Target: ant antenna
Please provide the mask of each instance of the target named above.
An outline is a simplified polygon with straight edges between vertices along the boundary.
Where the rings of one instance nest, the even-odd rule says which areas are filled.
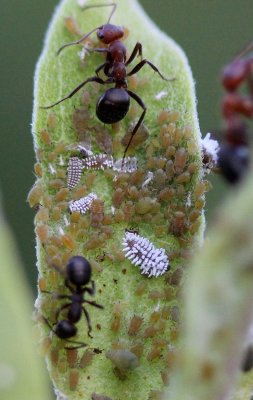
[[[252,42],[244,48],[239,54],[240,55],[237,55],[234,61],[237,61],[238,60],[246,54],[251,50],[253,49],[253,42]]]
[[[79,39],[76,41],[65,44],[58,49],[57,54],[58,56],[64,48],[74,45],[80,44],[88,37],[94,32],[98,30],[101,26],[95,28],[94,29],[87,33]],[[84,10],[92,8],[103,7],[111,6],[113,7],[108,19],[107,23],[108,25],[117,7],[117,4],[115,3],[111,3],[109,4],[90,5],[83,8],[83,10]]]
[[[107,23],[108,25],[117,7],[117,4],[115,3],[110,3],[108,4],[102,4],[94,5],[90,5],[83,7],[83,11],[84,10],[92,8],[103,7],[111,6],[113,7],[110,15],[109,16]]]
[[[70,46],[82,43],[82,42],[94,32],[100,28],[98,27],[95,28],[89,32],[87,33],[78,40],[76,41],[65,44],[59,48],[58,52],[57,50],[57,55],[59,55],[62,50],[67,47]]]

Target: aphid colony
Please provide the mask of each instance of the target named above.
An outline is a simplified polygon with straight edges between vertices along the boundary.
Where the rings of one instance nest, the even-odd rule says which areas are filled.
[[[161,367],[158,373],[161,390],[169,381],[167,369],[170,362],[170,351],[168,344],[176,341],[178,333],[177,325],[178,314],[176,293],[183,273],[183,266],[175,268],[173,263],[176,258],[182,259],[193,234],[199,229],[201,215],[204,204],[203,195],[208,189],[207,182],[201,182],[195,192],[188,190],[188,185],[198,168],[196,160],[196,145],[193,139],[191,126],[182,126],[180,112],[162,109],[157,118],[157,136],[149,138],[149,130],[142,125],[147,108],[140,98],[127,88],[129,78],[147,64],[164,79],[156,67],[147,60],[143,60],[127,74],[126,67],[138,56],[142,56],[142,46],[138,42],[127,61],[121,38],[115,39],[122,28],[109,23],[116,6],[112,4],[113,9],[107,24],[93,30],[79,40],[70,44],[78,44],[95,31],[105,47],[92,50],[106,53],[105,61],[96,71],[96,76],[87,79],[68,95],[53,106],[72,96],[88,82],[101,84],[114,83],[115,87],[106,91],[97,102],[97,117],[106,124],[121,120],[128,113],[130,96],[143,110],[138,122],[132,124],[124,138],[124,143],[113,136],[107,150],[109,130],[104,140],[105,127],[98,125],[91,132],[98,135],[99,140],[82,141],[79,135],[80,127],[73,123],[78,141],[71,147],[66,143],[55,143],[45,129],[41,133],[41,140],[46,150],[38,149],[37,154],[38,162],[36,166],[37,176],[42,177],[46,169],[46,176],[52,177],[48,184],[49,192],[44,192],[41,182],[29,193],[29,203],[39,208],[36,218],[36,230],[48,261],[48,271],[39,280],[40,291],[44,293],[42,305],[42,319],[60,340],[52,345],[49,337],[46,351],[55,367],[54,374],[63,373],[70,390],[75,390],[79,380],[78,368],[87,368],[106,357],[112,362],[114,375],[119,379],[125,380],[128,372],[146,362],[151,363],[161,361]],[[143,312],[128,303],[134,299],[136,305],[141,296],[146,300],[150,311]],[[66,350],[66,358],[71,372],[60,371],[62,354],[58,350],[64,346]],[[121,297],[122,285],[128,285],[131,298],[124,302]],[[110,346],[104,346],[100,340],[110,333],[115,337]],[[173,239],[173,250],[167,245],[163,248],[165,236]],[[93,341],[83,339],[83,324],[89,337],[95,332]],[[110,183],[109,190],[101,191],[101,180]],[[92,274],[98,288],[96,296],[98,303],[88,298],[95,295],[95,282],[90,278]],[[110,303],[114,289],[119,292],[117,302]],[[153,230],[148,239],[141,234],[147,227]],[[123,158],[116,159],[112,154],[120,154],[122,143],[124,147]],[[162,391],[150,391],[150,399],[161,395]],[[142,147],[141,156],[137,159],[135,151],[138,145]],[[104,399],[108,397],[93,393],[90,398]],[[116,76],[117,68],[124,76],[120,82]],[[110,276],[109,284],[102,278],[107,272]],[[104,42],[111,29],[112,39],[108,42]],[[99,75],[101,70],[107,77],[103,82]],[[112,106],[107,110],[106,102],[113,99]],[[82,357],[78,349],[87,346]],[[130,144],[133,155],[126,157]],[[115,64],[115,54],[120,56],[119,62]],[[48,120],[49,131],[55,129]],[[89,110],[84,116],[89,120]],[[77,333],[82,339],[75,340]],[[90,309],[95,312],[90,318]],[[174,270],[170,271],[170,261]],[[168,340],[162,339],[166,333]],[[88,371],[85,378],[90,379]],[[77,113],[74,109],[73,120]],[[94,149],[90,144],[96,143]]]

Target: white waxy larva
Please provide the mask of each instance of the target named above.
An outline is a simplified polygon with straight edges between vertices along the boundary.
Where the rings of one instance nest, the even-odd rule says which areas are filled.
[[[91,209],[91,205],[94,199],[97,199],[97,195],[94,193],[90,193],[90,194],[77,200],[69,202],[69,208],[70,212],[78,212],[82,214],[84,214]]]
[[[113,165],[113,160],[112,156],[105,154],[98,154],[96,155],[92,155],[83,159],[82,161],[83,163],[83,168],[87,169],[102,170],[106,169],[107,168],[111,168]]]
[[[114,170],[120,172],[131,173],[137,170],[137,158],[135,157],[126,157],[123,162],[123,159],[114,160],[113,169]]]
[[[126,231],[122,242],[124,255],[127,258],[136,266],[140,267],[141,273],[146,274],[150,277],[153,276],[157,277],[165,273],[169,267],[169,261],[164,249],[162,248],[157,248],[146,238],[140,236],[136,233]]]
[[[201,146],[202,158],[206,157],[208,161],[208,162],[205,166],[206,169],[211,169],[215,166],[217,165],[218,159],[218,155],[220,148],[219,144],[217,140],[211,138],[211,134],[207,133],[205,137],[201,139]]]
[[[73,189],[76,185],[77,186],[81,178],[82,171],[83,167],[82,161],[80,158],[76,157],[71,157],[69,160],[68,167],[67,172],[68,170],[67,177],[67,185],[69,189]]]

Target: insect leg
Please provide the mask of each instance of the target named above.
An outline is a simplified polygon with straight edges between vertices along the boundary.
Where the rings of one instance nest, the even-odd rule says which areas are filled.
[[[126,154],[132,141],[135,134],[139,128],[142,123],[146,113],[147,109],[144,103],[140,97],[133,92],[129,90],[127,90],[127,92],[140,106],[143,110],[143,111],[131,134],[130,140],[129,141],[125,149],[123,156],[122,167],[124,164],[124,160],[126,156]]]
[[[144,59],[138,63],[127,75],[128,76],[130,76],[136,73],[146,64],[147,64],[156,72],[157,72],[162,79],[168,81],[172,81],[176,79],[174,78],[172,78],[168,79],[163,76],[160,72],[156,66],[149,61],[145,59]]]
[[[84,302],[94,306],[101,309],[105,309],[104,308],[102,305],[98,304],[97,303],[92,301],[84,300]]]
[[[125,64],[126,66],[130,64],[133,61],[136,56],[140,56],[142,60],[142,44],[138,42],[137,42],[131,54]]]
[[[104,84],[105,82],[100,78],[96,76],[89,78],[80,84],[66,96],[60,100],[48,106],[43,106],[39,108],[46,109],[48,109],[53,107],[66,100],[67,99],[71,98],[74,94],[78,92],[83,86],[90,82],[96,82],[100,84]]]
[[[91,322],[90,319],[89,315],[87,311],[83,306],[82,309],[86,318],[88,327],[88,336],[91,338],[93,338],[90,333],[92,330]]]

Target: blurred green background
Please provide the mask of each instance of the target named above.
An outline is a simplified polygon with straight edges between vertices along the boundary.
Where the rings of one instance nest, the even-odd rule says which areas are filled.
[[[44,34],[57,1],[51,0],[1,0],[0,31],[1,62],[0,66],[1,92],[0,100],[1,104],[1,130],[0,183],[5,211],[17,241],[20,253],[28,276],[35,294],[36,290],[36,276],[33,223],[34,211],[30,209],[26,203],[26,196],[35,179],[33,172],[34,156],[30,127],[32,108],[34,67],[42,48]],[[253,39],[253,0],[140,0],[141,4],[156,23],[182,46],[188,57],[196,82],[200,126],[203,133],[221,127],[219,104],[222,93],[219,78],[221,67],[231,60],[241,49]],[[208,196],[207,209],[209,220],[217,203],[221,201],[227,189],[220,179],[215,178],[214,188]]]

